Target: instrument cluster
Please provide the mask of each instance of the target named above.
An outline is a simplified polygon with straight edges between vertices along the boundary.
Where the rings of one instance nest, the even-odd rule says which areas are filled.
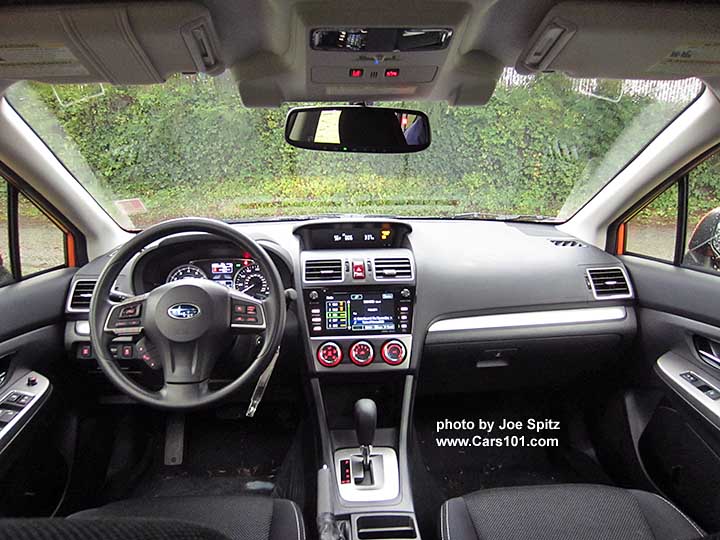
[[[205,279],[215,281],[227,287],[232,288],[259,299],[266,299],[269,295],[269,287],[267,278],[260,267],[251,257],[238,258],[208,259],[193,260],[175,267],[167,274],[166,283],[190,278]]]

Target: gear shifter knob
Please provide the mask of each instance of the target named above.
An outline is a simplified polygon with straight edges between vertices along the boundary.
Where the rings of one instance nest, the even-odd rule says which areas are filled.
[[[360,399],[355,403],[354,410],[355,428],[359,446],[369,446],[373,445],[377,421],[377,408],[375,402],[370,399]]]

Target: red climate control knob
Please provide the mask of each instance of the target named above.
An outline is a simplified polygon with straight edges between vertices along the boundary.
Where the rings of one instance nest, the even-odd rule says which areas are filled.
[[[374,358],[374,350],[371,344],[366,341],[358,341],[351,346],[349,350],[349,357],[353,363],[359,366],[365,366],[371,364]]]
[[[385,362],[390,365],[399,365],[406,359],[406,347],[400,340],[391,340],[384,343],[381,350],[382,357]]]
[[[343,356],[343,352],[340,346],[333,342],[327,342],[322,344],[317,351],[317,359],[324,367],[336,367],[342,360]]]

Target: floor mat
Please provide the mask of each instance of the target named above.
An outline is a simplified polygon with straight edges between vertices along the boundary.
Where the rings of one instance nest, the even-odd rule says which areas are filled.
[[[257,415],[251,419],[244,417],[244,411],[232,412],[224,409],[222,417],[213,412],[188,414],[186,418],[186,438],[183,464],[176,466],[164,466],[164,437],[157,437],[154,443],[152,463],[132,493],[132,497],[154,497],[200,495],[228,495],[242,493],[270,494],[275,488],[276,475],[291,446],[298,424],[297,408],[289,404],[280,405],[263,403]]]
[[[584,482],[597,483],[609,483],[609,479],[591,458],[572,449],[568,441],[567,428],[546,394],[532,394],[513,395],[504,394],[478,397],[469,395],[417,401],[415,412],[415,423],[417,440],[425,469],[442,491],[446,499],[481,489],[510,486]],[[560,422],[558,430],[550,429],[539,431],[531,428],[531,420],[551,420],[547,427],[556,427],[551,422]],[[469,445],[460,442],[458,446],[442,446],[446,440],[469,439]],[[446,419],[453,422],[465,420],[465,428],[459,425],[438,427],[438,422],[445,423]],[[506,422],[521,422],[523,427],[515,429],[500,429]],[[530,446],[540,438],[558,446],[546,447]],[[481,443],[477,436],[485,440],[494,438],[494,446],[472,446]],[[493,422],[493,430],[481,429],[481,422]],[[468,429],[470,422],[474,422],[474,429]]]

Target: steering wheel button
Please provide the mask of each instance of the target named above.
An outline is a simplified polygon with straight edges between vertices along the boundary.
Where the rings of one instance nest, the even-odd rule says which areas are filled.
[[[131,319],[139,317],[141,312],[141,304],[132,304],[124,307],[120,309],[119,319]]]
[[[237,304],[236,303],[233,307],[234,314],[235,313],[245,313],[245,305]]]
[[[257,317],[251,316],[250,316],[246,318],[246,321],[249,323],[254,323],[252,324],[258,323],[258,321]]]
[[[115,325],[116,328],[131,328],[140,326],[140,320],[138,319],[128,319],[124,320],[119,320]]]
[[[257,306],[253,305],[248,305],[246,309],[247,313],[249,314],[253,314],[257,313]]]
[[[243,315],[238,315],[233,317],[233,323],[245,323],[246,321],[246,317]]]
[[[134,355],[134,349],[133,345],[122,345],[120,348],[120,355],[122,358],[129,359],[133,357]]]

